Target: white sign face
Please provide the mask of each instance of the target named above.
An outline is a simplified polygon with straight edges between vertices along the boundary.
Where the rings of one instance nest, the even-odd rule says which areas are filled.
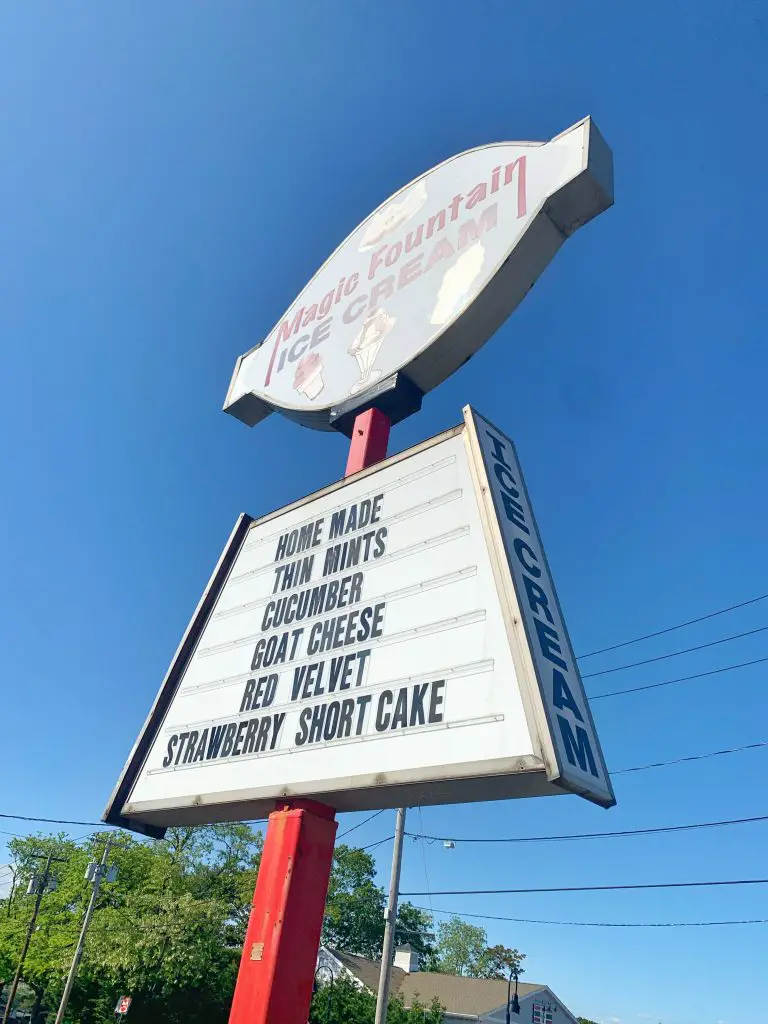
[[[558,609],[545,565],[526,498],[519,499],[530,532],[523,567],[540,590],[523,582],[523,594],[539,602],[525,621],[547,619],[536,649],[509,602],[524,607],[519,592],[521,571],[507,566],[500,540],[506,529],[480,488],[486,476],[512,488],[505,474],[495,473],[487,438],[478,440],[470,411],[466,424],[244,528],[233,542],[228,561],[193,621],[116,792],[107,819],[152,826],[253,817],[268,813],[280,798],[314,798],[343,810],[545,794],[557,783],[607,805],[614,802],[578,675],[569,662],[552,697],[540,651],[556,665],[568,646]],[[562,714],[569,729],[558,742],[552,721]],[[578,776],[569,771],[570,753],[585,770]],[[519,473],[505,446],[505,472]]]
[[[313,427],[328,428],[330,410],[364,393],[400,370],[424,393],[445,379],[486,341],[518,304],[568,235],[612,204],[612,164],[610,152],[589,118],[547,143],[499,143],[468,151],[437,166],[398,192],[355,229],[316,274],[262,343],[238,361],[224,408],[253,426],[274,408]]]

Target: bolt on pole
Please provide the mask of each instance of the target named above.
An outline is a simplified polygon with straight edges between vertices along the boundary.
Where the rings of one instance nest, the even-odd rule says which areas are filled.
[[[102,857],[94,876],[93,887],[78,941],[57,1014],[55,1024],[62,1024],[84,948],[86,935],[93,915],[101,884],[106,871],[106,863],[113,837],[109,836],[106,841]]]
[[[398,808],[397,812],[393,854],[388,902],[386,912],[384,937],[375,1018],[375,1024],[385,1024],[387,1015],[397,912],[406,812],[406,808]]]

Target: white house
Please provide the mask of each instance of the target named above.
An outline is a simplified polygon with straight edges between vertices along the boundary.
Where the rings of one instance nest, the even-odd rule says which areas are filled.
[[[390,989],[391,995],[401,998],[407,1008],[417,1001],[428,1008],[435,998],[445,1009],[444,1021],[448,1024],[464,1022],[486,1022],[490,1024],[505,1024],[507,1007],[507,980],[470,978],[438,973],[419,971],[419,955],[407,944],[396,949]],[[546,985],[520,982],[518,986],[520,1013],[511,1015],[512,1024],[577,1024],[576,1018]],[[322,947],[319,954],[318,965],[329,968],[335,978],[344,975],[376,995],[381,963],[363,957]]]

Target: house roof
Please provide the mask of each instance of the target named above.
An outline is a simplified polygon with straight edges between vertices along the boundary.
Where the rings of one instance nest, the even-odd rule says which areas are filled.
[[[481,1015],[505,1004],[507,999],[507,981],[498,979],[483,979],[463,977],[439,973],[417,971],[409,973],[398,967],[392,967],[391,993],[402,999],[407,1007],[417,1001],[428,1006],[436,998],[448,1014]],[[346,969],[351,971],[366,988],[375,993],[377,989],[381,964],[363,957],[335,950],[329,950]],[[519,995],[523,997],[545,988],[539,984],[520,982],[518,986]]]

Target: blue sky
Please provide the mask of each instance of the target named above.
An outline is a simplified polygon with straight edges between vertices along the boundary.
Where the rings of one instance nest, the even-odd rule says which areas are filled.
[[[97,819],[236,514],[265,512],[342,475],[347,442],[273,417],[252,431],[220,412],[235,357],[261,338],[336,244],[381,200],[423,170],[458,151],[492,140],[549,138],[590,112],[615,152],[616,206],[570,241],[511,320],[471,363],[425,400],[423,412],[392,431],[398,450],[457,422],[467,401],[515,437],[577,653],[583,653],[761,594],[766,588],[766,298],[763,249],[768,20],[760,3],[707,0],[625,3],[292,2],[172,0],[142,5],[11,0],[0,14],[0,196],[0,321],[4,500],[0,506],[3,700],[0,811],[56,817]],[[549,983],[572,1009],[600,1021],[735,1024],[767,1002],[768,926],[682,929],[591,929],[488,921],[489,937],[527,952],[528,978]],[[682,834],[530,846],[407,843],[402,890],[433,890],[747,878],[765,876],[765,823]],[[461,836],[537,835],[670,825],[764,814],[765,749],[616,777],[618,807],[607,813],[575,798],[424,809],[425,832]],[[619,769],[768,739],[763,665],[593,704],[609,767]],[[768,917],[768,891],[754,887],[636,893],[432,898],[433,907],[468,913],[575,921],[660,922]],[[768,655],[768,633],[585,682],[593,695]],[[596,671],[768,624],[768,602],[584,663],[583,671]],[[367,844],[391,834],[389,811],[350,836]],[[384,878],[390,844],[379,848]]]

